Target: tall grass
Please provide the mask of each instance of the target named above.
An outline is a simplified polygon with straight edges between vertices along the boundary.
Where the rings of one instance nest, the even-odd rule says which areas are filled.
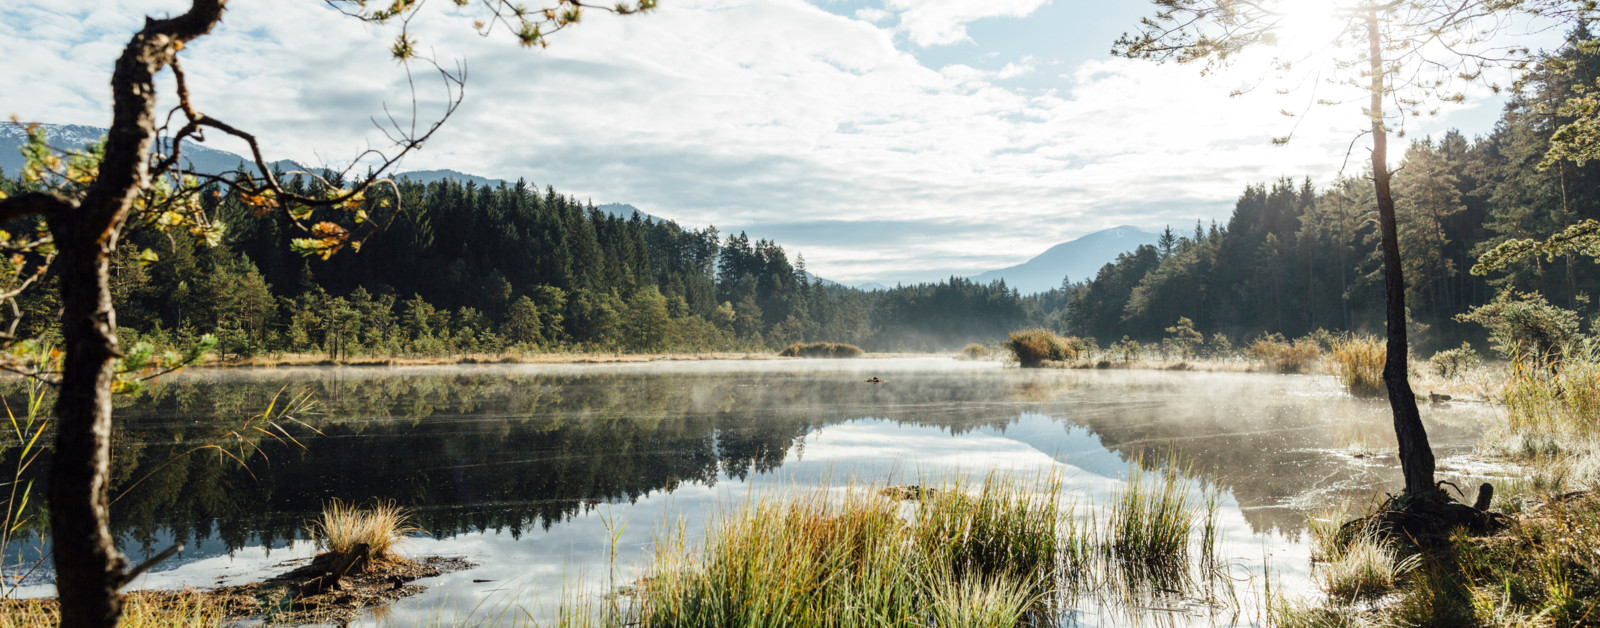
[[[1552,364],[1536,359],[1521,358],[1513,360],[1503,399],[1508,409],[1509,426],[1513,431],[1568,440],[1591,440],[1600,435],[1600,349],[1592,339],[1563,349],[1560,360]]]
[[[1119,558],[1149,565],[1181,565],[1187,563],[1191,535],[1200,505],[1190,497],[1191,484],[1171,467],[1156,471],[1156,478],[1148,478],[1137,461],[1130,465],[1127,487],[1113,498],[1109,527],[1109,550]]]
[[[419,530],[411,525],[409,513],[392,502],[376,502],[372,506],[364,508],[335,499],[325,506],[319,519],[313,522],[309,530],[310,536],[335,556],[347,556],[364,544],[368,552],[367,559],[373,562],[398,560],[397,548],[407,534]]]
[[[1251,357],[1263,363],[1268,368],[1278,373],[1289,374],[1308,373],[1320,356],[1320,349],[1316,341],[1308,338],[1290,341],[1277,334],[1269,334],[1257,339],[1246,348],[1246,353]]]
[[[1336,375],[1352,395],[1359,397],[1379,397],[1384,395],[1386,390],[1382,377],[1386,354],[1385,342],[1373,336],[1350,336],[1335,341],[1329,356],[1337,367]]]
[[[1009,480],[990,477],[974,496],[949,488],[927,492],[908,519],[901,516],[899,503],[856,490],[838,498],[818,489],[781,500],[764,497],[741,514],[720,522],[697,552],[684,552],[681,532],[657,544],[657,553],[641,589],[637,621],[648,626],[925,626],[941,617],[960,623],[938,625],[1011,626],[1048,591],[1060,551],[1055,527],[1060,517],[1057,482],[1045,483],[1037,493]]]
[[[124,612],[118,626],[122,628],[210,628],[224,626],[228,616],[225,600],[193,589],[180,591],[139,591],[128,594],[124,599]],[[59,621],[59,604],[53,597],[13,600],[0,600],[0,628],[37,628],[56,625]]]
[[[783,357],[839,358],[853,358],[862,356],[865,352],[857,346],[845,343],[817,342],[813,343],[793,343],[778,354]]]
[[[1341,543],[1337,541],[1317,543],[1326,556],[1326,560],[1316,566],[1316,579],[1325,592],[1335,599],[1346,601],[1379,597],[1394,589],[1401,576],[1415,567],[1419,559],[1418,554],[1401,559],[1397,550],[1374,531],[1364,531]]]

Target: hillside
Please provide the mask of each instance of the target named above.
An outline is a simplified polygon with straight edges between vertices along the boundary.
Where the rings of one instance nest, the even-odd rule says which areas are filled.
[[[987,283],[1000,278],[1023,294],[1044,292],[1060,286],[1064,277],[1079,281],[1093,278],[1101,267],[1115,260],[1118,255],[1146,244],[1154,245],[1159,235],[1130,226],[1120,226],[1089,234],[1068,242],[1056,245],[1024,263],[1010,267],[986,272],[972,277],[978,283]]]

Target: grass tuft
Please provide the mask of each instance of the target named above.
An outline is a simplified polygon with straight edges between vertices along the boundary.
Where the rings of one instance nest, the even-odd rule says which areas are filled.
[[[324,508],[319,520],[313,522],[309,530],[311,537],[335,556],[346,556],[363,544],[368,547],[368,559],[374,561],[390,561],[399,560],[396,550],[407,534],[419,530],[409,523],[409,513],[392,502],[378,502],[366,509],[334,499]]]
[[[1127,488],[1114,496],[1110,516],[1110,551],[1121,559],[1152,565],[1180,565],[1187,563],[1190,538],[1200,505],[1189,498],[1191,485],[1176,469],[1164,468],[1154,480],[1148,479],[1137,462],[1130,466]]]
[[[1316,566],[1316,579],[1324,591],[1336,600],[1352,601],[1379,597],[1394,589],[1402,576],[1416,566],[1418,559],[1416,555],[1400,558],[1396,549],[1374,532],[1363,532],[1355,535],[1345,543],[1318,541],[1317,548],[1325,556],[1325,561]]]
[[[958,355],[959,358],[967,360],[986,360],[990,358],[992,354],[991,350],[987,346],[976,343],[972,343],[965,346]]]

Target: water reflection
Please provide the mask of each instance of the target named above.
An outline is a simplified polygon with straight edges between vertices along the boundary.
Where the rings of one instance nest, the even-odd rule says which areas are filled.
[[[609,538],[595,514],[597,508],[632,522],[623,542],[633,557],[643,555],[656,528],[680,518],[696,530],[712,507],[743,491],[774,485],[886,481],[958,469],[979,474],[991,468],[1063,470],[1072,489],[1091,496],[1110,489],[1134,459],[1175,461],[1227,489],[1236,542],[1260,557],[1263,535],[1293,541],[1308,509],[1400,484],[1385,405],[1347,398],[1329,378],[1168,372],[1024,371],[987,364],[928,359],[422,368],[211,370],[173,376],[119,409],[114,441],[114,531],[135,558],[182,540],[191,549],[140,585],[167,586],[258,576],[263,568],[309,554],[301,528],[326,500],[391,499],[412,509],[431,538],[415,540],[411,552],[465,554],[484,565],[468,573],[448,575],[415,609],[457,597],[470,609],[489,597],[532,587],[548,598],[565,583],[592,582]],[[284,389],[308,389],[319,405],[295,436],[303,446],[257,436],[260,453],[246,468],[213,451],[177,455],[223,436]],[[1424,415],[1443,466],[1474,443],[1488,407],[1427,407]],[[15,465],[15,448],[8,448],[0,465]],[[32,468],[41,483],[47,458]],[[30,553],[47,548],[33,535]],[[1381,456],[1350,456],[1352,447]]]

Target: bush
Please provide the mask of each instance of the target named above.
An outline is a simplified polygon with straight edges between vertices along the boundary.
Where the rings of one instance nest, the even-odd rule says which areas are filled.
[[[1469,343],[1463,342],[1459,348],[1440,351],[1430,358],[1430,362],[1438,375],[1442,377],[1457,377],[1464,370],[1478,366],[1481,362],[1481,358],[1472,348]]]
[[[1320,355],[1320,350],[1314,340],[1304,338],[1291,342],[1287,340],[1281,335],[1273,333],[1262,336],[1253,342],[1245,351],[1253,358],[1262,362],[1278,373],[1289,374],[1309,372],[1311,366]]]
[[[817,342],[815,343],[794,343],[779,353],[781,357],[833,358],[853,358],[862,356],[865,352],[857,346],[843,343]]]
[[[958,357],[962,359],[971,360],[985,360],[990,358],[991,352],[989,348],[981,344],[973,343],[963,348]]]
[[[1330,356],[1338,367],[1337,376],[1351,394],[1360,397],[1375,397],[1384,395],[1386,389],[1382,379],[1382,373],[1386,357],[1386,347],[1384,341],[1372,336],[1351,336],[1335,342]]]
[[[1009,336],[1009,348],[1020,365],[1025,368],[1032,368],[1040,366],[1046,361],[1067,361],[1077,359],[1081,353],[1083,343],[1075,339],[1064,338],[1048,330],[1036,328],[1013,332]]]
[[[1496,351],[1509,359],[1533,357],[1546,361],[1554,359],[1562,350],[1581,338],[1578,314],[1550,304],[1540,295],[1531,293],[1507,293],[1500,294],[1493,302],[1457,316],[1457,320],[1482,324],[1490,330],[1490,337]]]

